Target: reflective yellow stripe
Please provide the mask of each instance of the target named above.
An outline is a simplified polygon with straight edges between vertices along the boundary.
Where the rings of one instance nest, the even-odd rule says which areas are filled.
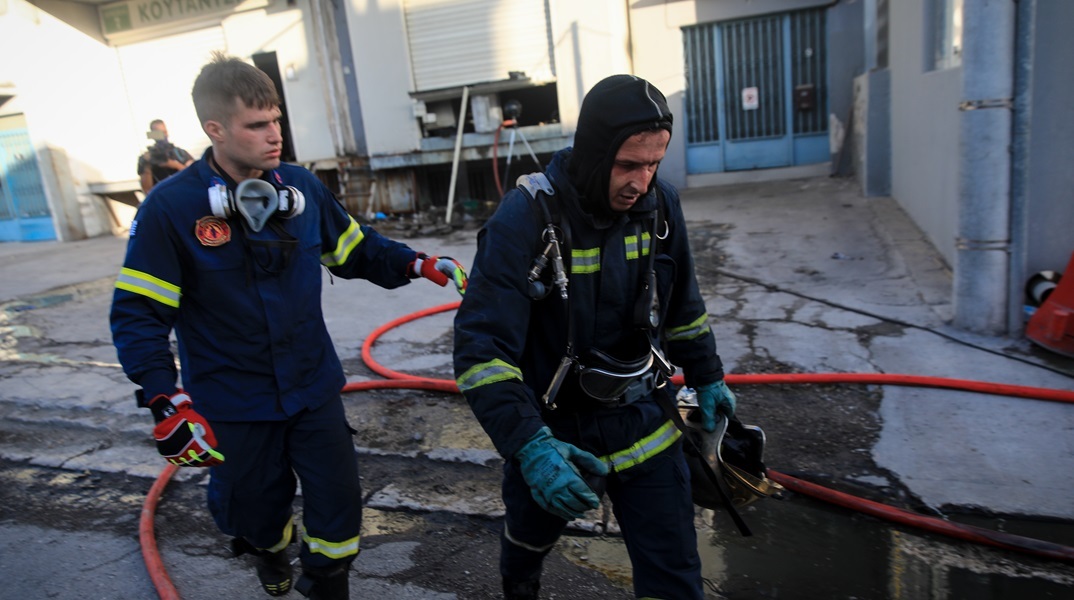
[[[513,379],[522,380],[522,373],[519,367],[511,365],[500,359],[495,359],[491,361],[473,366],[460,376],[456,381],[458,388],[462,392],[493,383]]]
[[[639,247],[637,235],[630,235],[625,237],[626,255],[626,260],[634,260],[639,258]],[[642,233],[642,242],[640,250],[641,257],[649,254],[650,248],[649,242],[652,236],[647,232]]]
[[[273,546],[263,550],[265,550],[271,553],[276,553],[282,550],[291,543],[294,530],[294,516],[292,515],[285,526],[281,540]]]
[[[696,320],[684,326],[676,327],[670,327],[667,332],[667,338],[669,342],[690,340],[701,336],[710,332],[710,327],[706,322],[708,318],[707,313],[704,313]]]
[[[623,471],[640,464],[664,451],[669,447],[681,436],[681,432],[672,421],[668,420],[665,424],[652,433],[628,448],[602,458],[600,459],[608,465],[610,470],[618,472]]]
[[[572,249],[571,254],[571,274],[591,274],[600,271],[600,248],[593,248],[591,249]]]
[[[147,297],[174,308],[178,308],[181,295],[181,288],[175,285],[143,272],[124,267],[121,270],[114,287]]]
[[[307,545],[311,553],[321,554],[333,559],[340,559],[357,555],[360,550],[360,535],[338,543],[328,542],[322,539],[310,537],[304,533],[303,540]]]
[[[509,530],[505,520],[504,525],[504,536],[509,543],[536,553],[543,553],[551,549],[555,544],[555,542],[546,546],[535,546],[516,539]]]
[[[321,254],[321,263],[328,267],[338,266],[344,264],[348,259],[353,250],[360,244],[364,237],[364,235],[359,224],[350,216],[350,226],[338,238],[336,247],[334,251],[330,253]]]

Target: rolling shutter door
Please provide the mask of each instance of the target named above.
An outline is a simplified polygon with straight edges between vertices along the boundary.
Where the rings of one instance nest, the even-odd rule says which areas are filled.
[[[405,13],[408,38],[416,92],[510,79],[511,71],[517,71],[536,81],[549,81],[554,75],[548,14],[545,0],[405,0]]]

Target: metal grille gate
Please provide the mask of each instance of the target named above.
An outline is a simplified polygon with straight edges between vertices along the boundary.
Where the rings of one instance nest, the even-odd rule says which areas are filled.
[[[686,97],[687,165],[689,174],[776,167],[829,161],[826,109],[827,102],[826,37],[824,8],[683,28],[687,78]]]
[[[737,140],[782,136],[785,132],[783,42],[781,17],[767,17],[758,19],[728,23],[721,26],[723,64],[726,82],[723,97],[728,119],[727,140]],[[752,97],[750,90],[756,90]]]

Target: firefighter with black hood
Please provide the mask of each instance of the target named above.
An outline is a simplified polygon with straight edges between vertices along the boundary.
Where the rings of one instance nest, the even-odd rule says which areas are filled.
[[[457,384],[505,462],[502,493],[506,511],[501,539],[500,565],[505,599],[537,598],[542,562],[570,521],[597,507],[604,493],[610,499],[632,563],[634,591],[638,598],[703,599],[688,467],[683,458],[681,434],[668,412],[672,364],[683,368],[686,384],[696,390],[706,430],[715,428],[717,412],[733,415],[736,398],[727,385],[695,274],[678,192],[655,175],[671,137],[672,117],[663,94],[649,82],[630,75],[615,75],[598,82],[583,100],[573,147],[556,152],[546,172],[521,177],[480,233],[468,290],[456,317],[454,363]]]

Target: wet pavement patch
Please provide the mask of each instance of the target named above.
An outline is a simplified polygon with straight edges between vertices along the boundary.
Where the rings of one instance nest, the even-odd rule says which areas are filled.
[[[762,501],[750,507],[743,514],[755,535],[742,538],[725,512],[706,512],[699,518],[698,543],[709,597],[749,600],[775,598],[911,598],[919,600],[952,600],[966,598],[1011,599],[1070,598],[1074,587],[1074,566],[983,546],[890,524],[790,493],[784,501]],[[572,561],[598,570],[613,580],[629,578],[629,561],[621,539],[611,536],[572,539],[560,544],[559,550]]]
[[[15,302],[4,307],[4,310],[11,312],[21,312],[43,308],[47,308],[68,302],[74,299],[74,294],[68,294],[58,294],[41,296]]]

